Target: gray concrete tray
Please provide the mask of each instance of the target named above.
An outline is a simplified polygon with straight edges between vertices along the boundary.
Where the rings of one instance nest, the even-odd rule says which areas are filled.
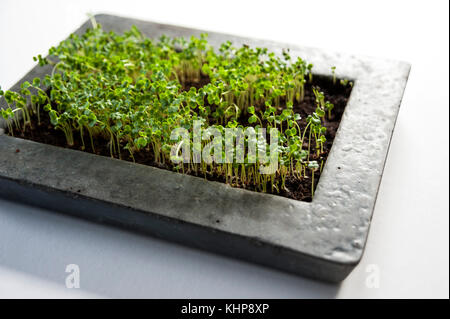
[[[300,56],[313,64],[316,74],[329,74],[331,66],[337,66],[337,76],[354,80],[354,87],[312,202],[301,202],[277,196],[232,188],[226,185],[164,170],[7,136],[1,132],[6,123],[0,122],[0,197],[139,231],[187,245],[273,267],[286,271],[318,279],[335,282],[343,280],[357,264],[362,256],[390,142],[403,93],[411,66],[403,62],[343,54],[209,32],[209,40],[214,45],[230,39],[235,45],[244,44],[266,47],[280,53],[283,48],[290,48],[292,56]],[[107,30],[122,32],[135,25],[148,37],[199,35],[202,31],[107,15],[97,15],[96,20]],[[49,68],[36,66],[11,89],[18,90],[21,82],[49,73]],[[75,32],[82,33],[91,24],[87,21]],[[6,102],[2,99],[0,107],[4,107]]]

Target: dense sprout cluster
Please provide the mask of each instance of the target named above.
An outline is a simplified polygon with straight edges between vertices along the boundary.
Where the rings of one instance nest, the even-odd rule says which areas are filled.
[[[121,35],[104,31],[99,25],[79,36],[74,34],[49,51],[49,58],[35,57],[40,65],[53,64],[53,72],[45,78],[23,83],[20,92],[0,91],[10,107],[0,112],[13,133],[13,126],[23,129],[30,125],[33,114],[41,121],[42,114],[48,114],[53,128],[63,131],[69,146],[77,142],[84,148],[91,148],[94,152],[98,139],[107,140],[111,156],[121,158],[124,153],[132,157],[145,150],[153,156],[152,161],[181,172],[194,172],[199,175],[223,177],[232,186],[251,187],[258,190],[278,192],[285,187],[286,177],[314,178],[314,171],[321,169],[323,162],[321,155],[325,141],[324,117],[332,117],[333,104],[327,101],[319,88],[314,89],[317,109],[301,122],[300,114],[294,112],[293,106],[303,100],[307,81],[312,81],[312,65],[299,58],[293,61],[288,51],[278,56],[264,48],[234,47],[228,41],[215,50],[209,45],[205,35],[189,39],[162,37],[157,41],[144,37],[136,27]],[[176,141],[171,140],[171,131],[180,127],[192,131],[194,121],[201,121],[205,127],[214,127],[221,131],[227,128],[276,128],[278,132],[278,168],[271,174],[260,174],[258,160],[254,163],[244,154],[244,163],[173,163],[170,152]],[[252,142],[247,135],[245,145]],[[209,143],[207,139],[201,141],[202,145]]]

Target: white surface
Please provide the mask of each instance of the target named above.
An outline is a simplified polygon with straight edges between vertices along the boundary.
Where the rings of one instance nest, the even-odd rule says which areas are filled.
[[[449,70],[449,31],[448,1],[275,1],[88,1],[1,1],[0,6],[0,84],[4,90],[11,86],[33,66],[32,56],[46,52],[51,45],[55,45],[86,20],[86,12],[103,12],[254,37],[271,39],[301,45],[410,61],[413,66],[401,108],[376,206],[366,251],[362,261],[352,274],[339,286],[323,284],[253,265],[49,212],[0,200],[0,297],[192,297],[315,297],[330,298],[449,297],[448,142]],[[65,266],[77,263],[80,267],[80,289],[65,289]],[[367,281],[372,264],[379,270],[379,288],[370,288]],[[431,117],[428,127],[424,122],[424,117]]]

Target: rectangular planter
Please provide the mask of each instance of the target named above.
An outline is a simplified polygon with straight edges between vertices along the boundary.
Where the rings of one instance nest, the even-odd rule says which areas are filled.
[[[337,77],[354,80],[354,86],[313,199],[310,203],[234,188],[222,183],[208,181],[195,177],[73,150],[38,143],[2,134],[5,123],[0,121],[0,197],[139,231],[187,245],[273,267],[290,272],[318,279],[335,282],[343,280],[358,263],[363,253],[392,133],[411,65],[403,62],[342,54],[209,32],[209,41],[214,45],[230,40],[236,45],[244,44],[263,47],[278,53],[284,48],[289,48],[293,57],[299,56],[313,63],[317,74],[329,74],[331,66],[337,66]],[[107,15],[96,15],[96,20],[107,30],[122,32],[135,25],[148,37],[157,38],[164,34],[168,36],[198,36],[202,31]],[[19,90],[21,82],[49,74],[50,68],[36,66],[10,90]],[[87,21],[75,33],[82,34],[91,24]],[[2,98],[0,107],[7,106]]]

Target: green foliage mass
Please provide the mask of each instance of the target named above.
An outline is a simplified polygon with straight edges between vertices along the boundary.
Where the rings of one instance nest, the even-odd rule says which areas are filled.
[[[293,60],[287,50],[280,57],[264,48],[234,47],[231,42],[223,43],[216,51],[208,44],[206,35],[189,39],[162,37],[157,41],[147,38],[135,27],[121,35],[111,32],[105,32],[99,25],[80,36],[73,34],[66,40],[49,50],[49,57],[45,58],[40,55],[34,58],[40,65],[53,64],[53,72],[42,79],[37,78],[22,84],[20,92],[0,91],[9,105],[7,109],[1,110],[1,115],[7,122],[12,134],[14,125],[23,129],[30,125],[32,114],[39,116],[42,111],[47,114],[54,128],[65,133],[68,146],[73,146],[77,140],[83,149],[89,145],[94,151],[97,137],[107,138],[111,156],[121,158],[126,151],[132,157],[144,150],[152,154],[152,160],[178,171],[225,177],[226,181],[234,186],[245,187],[251,186],[265,192],[269,186],[273,192],[284,189],[287,176],[306,178],[321,167],[313,158],[317,160],[323,150],[326,129],[322,124],[325,116],[331,117],[333,105],[325,100],[324,94],[315,88],[317,108],[301,125],[301,116],[294,112],[293,106],[304,99],[306,82],[312,79],[312,65],[299,58]],[[212,164],[198,163],[175,164],[170,161],[170,150],[174,142],[169,139],[172,129],[182,127],[192,131],[193,120],[198,120],[221,131],[225,128],[250,126],[255,127],[276,128],[279,132],[279,167],[273,175],[263,175],[259,173],[259,162],[253,164],[245,153],[245,163]]]

